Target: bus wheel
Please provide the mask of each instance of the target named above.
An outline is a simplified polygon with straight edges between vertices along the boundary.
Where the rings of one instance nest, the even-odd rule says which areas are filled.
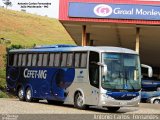
[[[119,107],[107,107],[108,111],[112,112],[116,112],[117,111],[121,108]]]
[[[17,95],[20,101],[24,101],[25,100],[23,88],[21,86],[18,90],[18,94]]]
[[[26,97],[25,97],[27,102],[32,102],[32,92],[30,88],[28,87],[26,91]]]
[[[84,100],[82,94],[79,92],[75,95],[74,100],[74,107],[78,108],[79,109],[86,109],[86,107],[88,106],[84,105]]]
[[[160,104],[160,100],[159,99],[155,99],[153,102],[153,104]]]

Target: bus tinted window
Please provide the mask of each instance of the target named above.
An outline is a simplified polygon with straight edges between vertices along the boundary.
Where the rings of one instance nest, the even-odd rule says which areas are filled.
[[[80,53],[75,53],[75,61],[74,66],[76,67],[80,67]]]
[[[86,67],[87,63],[87,53],[82,53],[81,56],[81,63],[80,67]]]
[[[32,56],[32,54],[28,54],[28,61],[27,66],[31,66]]]
[[[55,56],[54,66],[57,67],[59,66],[60,60],[60,53],[56,53]]]
[[[32,66],[36,66],[37,60],[37,54],[33,54],[32,59]]]
[[[36,65],[41,66],[42,66],[43,54],[39,54],[38,57],[38,64]]]
[[[17,66],[17,54],[14,54],[13,65],[13,66]]]
[[[73,64],[73,53],[68,53],[67,60],[67,67],[71,67]]]
[[[54,53],[51,53],[50,55],[49,62],[49,66],[53,66],[54,64]]]
[[[25,54],[23,54],[22,59],[22,66],[25,66],[26,65],[26,61],[27,55]]]
[[[91,51],[89,55],[89,76],[90,84],[93,86],[98,88],[99,86],[99,65],[95,64],[95,63],[99,62],[99,53],[95,52],[93,52]]]
[[[18,57],[18,66],[21,66],[22,62],[22,54],[19,54]]]
[[[11,67],[13,64],[14,58],[14,54],[9,54],[9,58],[8,63]]]
[[[43,57],[43,66],[47,66],[48,64],[48,54],[44,54]]]
[[[66,65],[67,57],[67,53],[62,53],[62,56],[61,67],[65,67]]]

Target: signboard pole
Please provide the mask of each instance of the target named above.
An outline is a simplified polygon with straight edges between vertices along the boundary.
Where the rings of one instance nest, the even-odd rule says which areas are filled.
[[[135,50],[138,54],[139,53],[140,45],[140,28],[138,26],[136,29],[136,43]]]
[[[86,26],[84,24],[82,27],[82,46],[86,46],[87,45],[86,34]]]

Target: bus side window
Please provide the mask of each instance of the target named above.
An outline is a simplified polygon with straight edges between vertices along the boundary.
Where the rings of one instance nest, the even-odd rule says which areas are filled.
[[[43,54],[38,54],[38,57],[37,66],[42,66]]]
[[[87,53],[81,53],[81,62],[80,67],[85,68],[87,65]]]
[[[31,66],[32,60],[32,54],[28,54],[28,59],[27,66]]]
[[[46,66],[48,65],[48,54],[46,52],[43,56],[43,64],[41,65]]]
[[[68,53],[67,58],[67,67],[72,67],[73,63],[73,53]]]
[[[51,53],[50,55],[49,62],[49,66],[54,66],[54,53]]]
[[[18,66],[21,66],[22,64],[22,54],[19,54],[18,57]]]
[[[37,54],[33,54],[32,57],[32,66],[36,66],[37,60]]]
[[[76,68],[80,67],[80,55],[82,54],[78,53],[75,53],[75,59],[74,63],[75,61],[74,65]]]
[[[62,56],[61,67],[65,67],[66,66],[67,58],[67,53],[62,53]]]
[[[17,66],[17,56],[18,58],[17,54],[14,54],[13,62],[13,66]]]
[[[93,64],[99,62],[99,53],[95,52],[92,52],[91,50],[89,57],[89,74],[90,84],[93,86],[97,87],[98,89],[99,85],[99,66],[97,64]]]
[[[22,66],[25,66],[26,64],[26,60],[27,56],[28,55],[24,54],[22,56]]]
[[[55,57],[54,60],[55,58],[54,62],[54,66],[57,67],[59,66],[60,62],[60,53],[55,53]]]
[[[9,54],[8,57],[9,57],[8,61],[8,65],[11,66],[13,66],[14,58],[14,54]]]

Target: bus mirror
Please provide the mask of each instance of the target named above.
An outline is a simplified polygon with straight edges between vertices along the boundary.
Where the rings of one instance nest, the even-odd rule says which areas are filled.
[[[106,65],[102,63],[100,63],[102,62],[97,62],[97,65],[102,66]]]
[[[105,65],[101,68],[103,68],[102,71],[103,69],[102,74],[104,77],[107,73],[107,65]]]
[[[149,69],[148,70],[148,77],[152,77],[153,76],[153,72],[152,67],[144,64],[141,64],[141,67]]]
[[[103,66],[106,65],[100,62],[91,61],[92,64],[95,64],[101,66]]]
[[[97,62],[97,65],[102,66],[102,76],[105,76],[107,73],[107,69],[108,71],[107,66],[107,65],[100,62]]]
[[[107,66],[107,65],[103,63],[99,62],[94,62],[94,61],[90,63],[98,65],[102,67],[102,76],[105,76],[107,73],[107,69],[108,71]]]

